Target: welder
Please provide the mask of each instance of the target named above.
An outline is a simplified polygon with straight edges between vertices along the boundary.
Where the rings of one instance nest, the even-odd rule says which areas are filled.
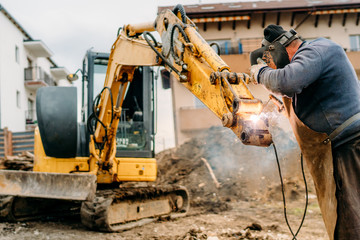
[[[263,47],[255,52],[262,53],[250,70],[252,81],[256,84],[261,84],[275,94],[282,96],[286,113],[315,184],[319,204],[328,234],[330,239],[360,239],[360,87],[358,78],[343,48],[329,39],[321,38],[308,42],[300,39],[294,30],[286,31],[279,25],[269,25],[264,30]]]

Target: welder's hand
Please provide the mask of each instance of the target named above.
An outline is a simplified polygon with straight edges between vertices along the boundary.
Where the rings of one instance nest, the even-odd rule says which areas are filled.
[[[250,82],[255,83],[253,84],[257,84],[259,83],[258,80],[259,71],[264,67],[268,66],[267,65],[261,58],[257,58],[257,63],[259,64],[253,65],[251,66],[250,71]]]

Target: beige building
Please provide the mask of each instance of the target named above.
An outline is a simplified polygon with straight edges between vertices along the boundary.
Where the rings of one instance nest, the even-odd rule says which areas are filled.
[[[294,28],[302,38],[309,41],[320,37],[329,38],[342,46],[346,52],[356,71],[359,78],[360,76],[360,1],[350,0],[346,1],[326,0],[300,0],[294,1],[288,0],[266,1],[210,4],[185,5],[186,15],[196,23],[200,33],[209,43],[216,42],[221,46],[221,56],[234,72],[250,72],[249,52],[260,47],[263,36],[263,29],[270,24],[277,24],[283,26],[287,30]],[[171,84],[173,103],[176,146],[181,144],[189,138],[195,136],[201,131],[215,125],[221,125],[221,121],[184,87],[173,78]],[[256,97],[266,102],[269,94],[262,86],[248,86]],[[170,7],[159,7],[159,12],[166,8],[174,8]]]

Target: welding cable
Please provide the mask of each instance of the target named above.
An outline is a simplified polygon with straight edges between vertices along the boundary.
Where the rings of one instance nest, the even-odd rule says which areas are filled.
[[[181,74],[165,57],[154,47],[157,47],[157,43],[155,38],[154,37],[150,32],[146,31],[144,31],[143,34],[144,38],[148,44],[157,55],[157,56],[161,58],[165,64],[171,68],[177,75],[181,76]],[[152,39],[155,45],[155,46],[152,44],[148,38],[149,35]]]
[[[301,152],[301,167],[304,183],[305,187],[306,199],[305,207],[303,215],[302,220],[295,234],[294,234],[290,225],[287,218],[286,206],[286,202],[284,186],[281,170],[280,164],[278,156],[276,147],[274,143],[273,142],[273,146],[276,158],[279,174],[281,185],[282,194],[283,200],[283,207],[285,220],[288,227],[293,237],[292,240],[296,240],[297,239],[296,237],[298,234],[302,226],[305,219],[307,210],[308,202],[308,190],[307,185],[306,178],[303,165],[303,156]]]
[[[303,215],[302,220],[296,233],[295,234],[296,237],[299,232],[302,226],[305,219],[308,205],[308,188],[305,174],[304,170],[303,159],[303,155],[301,152],[301,168],[304,182],[305,188],[306,200],[305,207]]]

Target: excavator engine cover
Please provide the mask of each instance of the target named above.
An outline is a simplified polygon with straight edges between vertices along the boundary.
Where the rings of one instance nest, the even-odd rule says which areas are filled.
[[[69,158],[76,157],[77,147],[77,91],[75,87],[45,87],[38,89],[36,99],[36,107],[37,117],[40,134],[45,152],[47,156],[61,158]]]

